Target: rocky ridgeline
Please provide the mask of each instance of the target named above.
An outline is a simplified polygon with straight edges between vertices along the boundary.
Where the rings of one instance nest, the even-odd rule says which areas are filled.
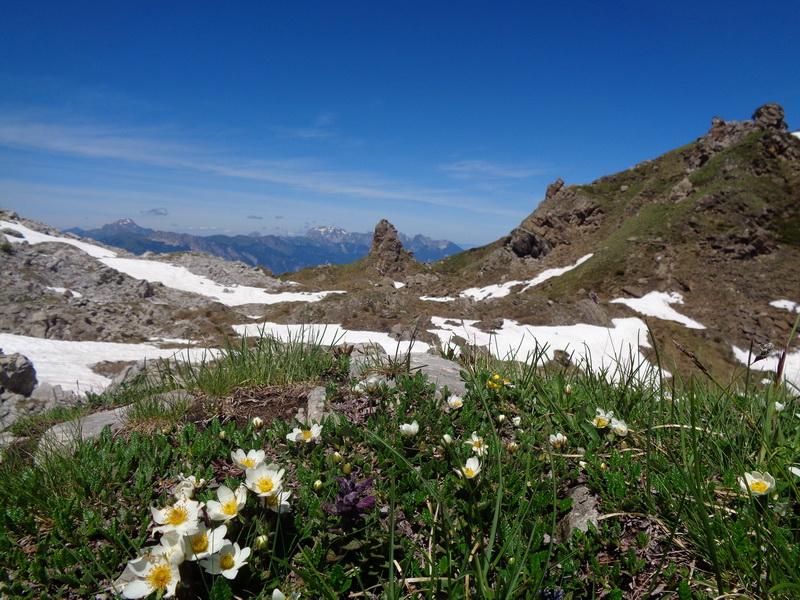
[[[0,228],[0,274],[4,282],[0,289],[0,332],[52,340],[116,342],[142,342],[152,339],[178,339],[203,340],[218,346],[223,333],[232,334],[228,324],[247,321],[243,314],[204,296],[177,290],[131,277],[108,266],[73,245],[59,243],[29,244],[19,239],[23,236],[12,228]],[[4,355],[0,349],[0,432],[20,418],[61,406],[70,406],[79,400],[77,395],[45,382],[37,382],[35,367],[28,358],[17,354]],[[184,267],[193,273],[207,277],[223,285],[246,285],[276,291],[287,285],[257,268],[199,253],[180,253],[172,256],[144,257]],[[22,218],[14,212],[0,209],[0,220],[20,224],[35,231],[58,237],[78,238],[32,220]],[[118,257],[142,259],[115,247]],[[113,369],[102,374],[113,377],[117,372]],[[107,247],[96,242],[90,242],[100,247]]]
[[[5,283],[0,290],[0,331],[41,338],[80,341],[138,342],[156,338],[202,339],[226,323],[242,320],[239,313],[206,297],[133,278],[106,265],[77,248],[67,244],[41,244],[13,243],[6,238],[22,236],[17,232],[7,228],[0,230],[0,272]],[[286,285],[260,269],[198,253],[183,253],[157,258],[186,268],[196,274],[206,276],[223,285],[248,285],[272,291]],[[35,221],[20,218],[16,213],[0,209],[0,220],[20,223],[31,229],[57,236],[69,236]],[[136,258],[123,250],[112,249],[121,257]]]
[[[567,186],[560,178],[547,188],[545,198],[537,210],[532,214],[504,240],[504,247],[520,258],[542,258],[557,247],[570,245],[597,232],[608,218],[607,209],[596,198],[586,194],[583,189],[587,186]],[[741,142],[753,133],[766,132],[760,141],[765,159],[755,160],[748,170],[758,177],[768,173],[767,159],[778,157],[785,161],[797,161],[800,157],[800,146],[795,138],[787,132],[783,109],[779,104],[769,103],[758,108],[749,121],[726,121],[719,117],[714,117],[709,131],[698,139],[684,160],[683,178],[677,181],[665,196],[672,202],[680,202],[699,190],[694,189],[690,177],[721,152]],[[766,232],[755,227],[745,235],[730,240],[730,252],[746,257],[771,250],[775,244],[768,241]],[[741,164],[731,164],[727,168],[727,179],[741,178],[744,174]],[[594,184],[612,183],[619,178],[619,174],[600,178]],[[714,205],[701,206],[703,211],[714,210]],[[662,175],[655,164],[655,180]],[[629,190],[627,186],[620,186],[620,195]],[[654,194],[643,201],[656,199]],[[653,164],[652,160],[641,164]],[[750,246],[742,248],[732,246]]]

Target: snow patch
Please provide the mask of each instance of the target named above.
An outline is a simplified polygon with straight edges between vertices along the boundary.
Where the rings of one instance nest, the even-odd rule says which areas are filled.
[[[769,304],[769,305],[777,308],[800,313],[800,303],[784,299],[772,301]]]
[[[620,298],[609,301],[615,303],[625,304],[635,311],[641,314],[680,323],[686,327],[692,329],[707,329],[704,325],[685,316],[679,313],[669,305],[674,304],[684,304],[682,295],[676,292],[666,293],[653,291],[640,298]]]
[[[45,289],[52,291],[58,294],[63,294],[69,291],[73,296],[80,299],[83,295],[79,292],[67,288],[59,287],[46,287]]]
[[[99,258],[117,257],[116,253],[112,251],[96,245],[65,237],[54,236],[38,232],[18,223],[14,223],[6,221],[0,221],[0,227],[15,230],[23,235],[22,239],[11,236],[5,236],[11,243],[20,243],[26,241],[32,245],[43,243],[62,243],[71,245],[83,251],[87,254],[95,258]]]
[[[111,379],[93,372],[89,366],[104,361],[139,361],[144,359],[175,358],[184,361],[188,360],[194,362],[214,356],[217,351],[204,349],[180,350],[159,348],[151,344],[133,344],[85,341],[81,342],[45,339],[4,333],[0,333],[0,346],[6,354],[19,353],[25,356],[33,363],[38,381],[60,386],[66,391],[73,391],[79,394],[90,392],[99,393],[111,383]]]
[[[523,285],[524,287],[516,293],[521,293],[550,279],[561,275],[579,266],[591,258],[594,254],[587,254],[579,259],[573,264],[565,267],[549,269],[542,272],[532,279],[528,280],[516,280],[510,281],[500,284],[495,284],[479,288],[475,287],[466,289],[459,294],[460,297],[465,297],[472,298],[479,301],[491,298],[501,298],[510,294],[512,288],[516,286]],[[439,300],[429,297],[422,297],[423,300],[446,301],[451,300]]]
[[[431,321],[436,328],[428,331],[438,336],[442,344],[451,345],[454,337],[458,336],[476,345],[486,347],[492,354],[501,359],[513,358],[531,363],[537,351],[542,351],[541,361],[553,360],[556,349],[570,353],[573,361],[596,373],[605,373],[609,381],[618,381],[636,368],[643,377],[652,376],[656,371],[643,355],[639,348],[650,348],[646,324],[639,318],[612,319],[613,327],[605,327],[583,324],[568,326],[534,326],[524,325],[512,320],[504,320],[502,327],[489,333],[475,327],[476,320],[456,320],[431,316]]]
[[[426,343],[418,341],[399,341],[384,333],[343,329],[339,324],[280,324],[268,322],[257,324],[234,325],[233,329],[240,335],[250,337],[265,337],[270,336],[282,341],[305,341],[330,346],[343,343],[352,344],[378,344],[389,354],[396,352],[404,354],[412,351],[422,353],[427,352],[431,346]]]
[[[796,389],[800,389],[800,349],[793,352],[788,352],[784,363],[783,376],[784,380],[793,385]],[[782,351],[775,351],[766,358],[750,365],[749,369],[760,371],[776,372]],[[740,362],[745,365],[754,358],[749,352],[732,345],[732,348],[735,358]]]
[[[162,262],[128,258],[105,258],[100,261],[114,269],[137,279],[142,279],[152,282],[159,282],[168,287],[188,292],[193,292],[213,299],[228,306],[238,306],[246,304],[272,304],[291,301],[308,302],[318,301],[330,293],[345,293],[340,291],[310,292],[293,292],[271,293],[263,288],[244,286],[223,286],[206,277],[194,274],[186,268]]]

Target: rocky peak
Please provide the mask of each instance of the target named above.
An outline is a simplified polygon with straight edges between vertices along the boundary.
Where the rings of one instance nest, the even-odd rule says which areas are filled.
[[[412,258],[412,253],[404,249],[396,228],[390,223],[386,219],[382,219],[376,226],[374,233],[372,245],[368,255],[374,259],[376,269],[383,274],[398,270],[403,260]]]
[[[768,103],[758,108],[754,113],[752,117],[757,128],[764,130],[769,129],[775,129],[781,131],[785,131],[788,129],[787,124],[783,121],[784,115],[784,110],[778,103]]]
[[[749,135],[757,131],[771,130],[784,133],[787,129],[787,124],[783,121],[784,109],[778,103],[769,103],[757,108],[752,117],[754,121],[726,121],[719,117],[714,117],[709,132],[697,140],[697,144],[687,160],[686,174],[690,174],[700,168],[713,156],[723,150],[743,140]]]

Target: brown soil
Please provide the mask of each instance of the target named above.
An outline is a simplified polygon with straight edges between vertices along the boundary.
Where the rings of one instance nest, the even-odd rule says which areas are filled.
[[[187,410],[185,421],[194,423],[202,430],[206,428],[213,418],[218,417],[224,424],[232,420],[236,422],[237,427],[242,427],[255,417],[260,417],[267,427],[274,419],[289,420],[295,416],[300,408],[306,408],[308,395],[315,386],[311,384],[280,385],[236,388],[229,395],[222,397],[200,395]]]

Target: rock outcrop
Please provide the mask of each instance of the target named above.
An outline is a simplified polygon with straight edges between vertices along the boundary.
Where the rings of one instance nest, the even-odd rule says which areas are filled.
[[[382,219],[376,226],[374,233],[373,242],[368,256],[372,258],[376,269],[381,274],[386,275],[401,269],[404,262],[413,259],[413,255],[404,249],[395,227],[385,219]]]
[[[22,417],[41,413],[56,407],[73,405],[78,399],[76,395],[70,392],[66,392],[58,385],[54,386],[44,382],[40,384],[37,380],[35,366],[28,358],[18,353],[4,355],[0,349],[0,432],[4,431]]]
[[[727,148],[742,141],[751,134],[760,131],[786,132],[787,126],[783,120],[784,116],[783,108],[779,104],[770,103],[757,108],[752,117],[754,121],[726,121],[719,117],[714,117],[709,132],[697,140],[696,146],[687,160],[686,173],[690,174],[696,171],[715,155]],[[784,140],[783,146],[790,147],[785,142],[789,140]]]
[[[18,353],[5,356],[0,349],[0,393],[7,393],[18,394],[24,396],[30,396],[37,383],[36,374],[34,367],[30,360],[26,357]]]

